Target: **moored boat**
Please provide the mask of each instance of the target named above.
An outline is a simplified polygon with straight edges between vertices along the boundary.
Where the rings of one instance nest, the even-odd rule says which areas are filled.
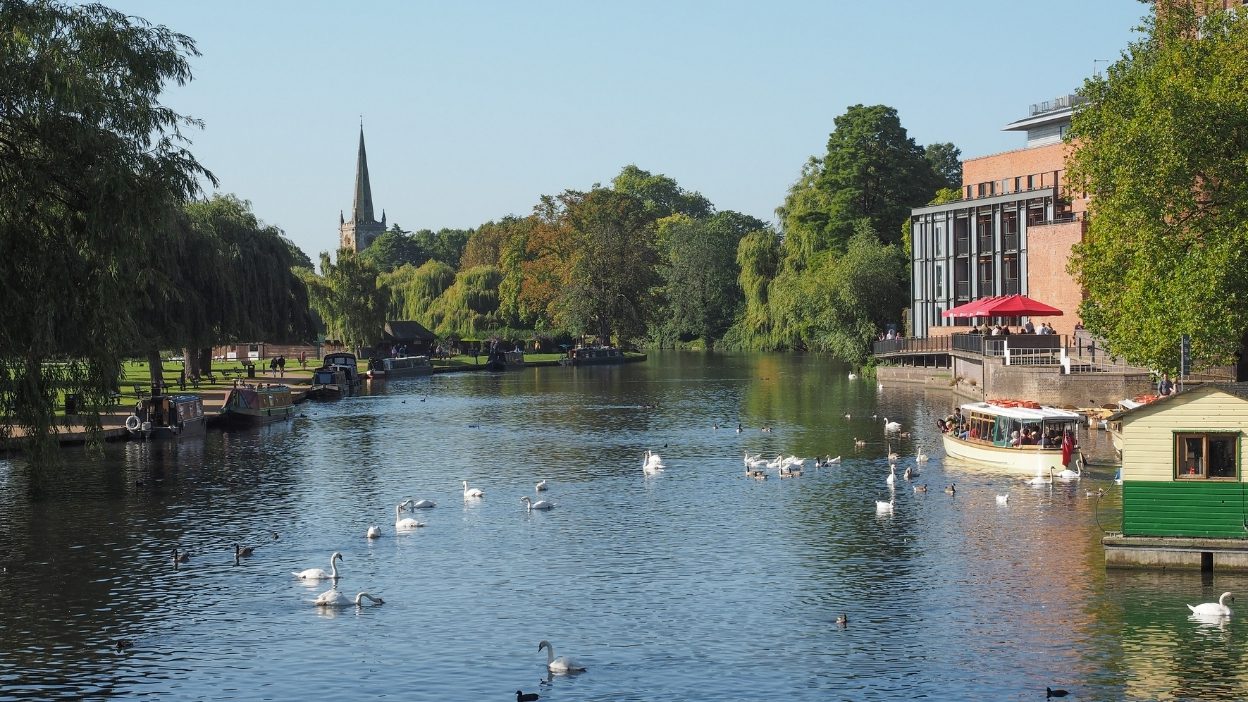
[[[494,371],[501,371],[512,369],[522,368],[525,364],[523,351],[514,350],[512,351],[505,351],[498,350],[490,352],[485,366],[487,370]]]
[[[314,371],[311,387],[306,396],[311,399],[334,399],[352,394],[362,383],[359,373],[356,356],[348,352],[336,352],[328,354],[324,357],[322,367]]]
[[[634,360],[644,360],[645,356],[626,356],[623,351],[616,347],[610,346],[596,346],[594,347],[580,347],[568,350],[567,355],[559,360],[559,365],[571,366],[620,364]]]
[[[166,395],[162,394],[140,400],[131,416],[126,419],[125,426],[131,435],[148,439],[176,439],[189,436],[201,436],[205,433],[206,423],[202,398],[194,395]]]
[[[221,413],[222,419],[228,424],[248,426],[265,424],[290,418],[294,412],[293,399],[290,388],[284,385],[258,385],[233,388],[227,397]]]
[[[373,359],[367,372],[370,379],[415,375],[425,375],[433,372],[433,367],[428,356],[405,356],[400,357]]]
[[[1082,459],[1075,439],[1082,416],[1075,412],[1041,405],[1033,402],[997,401],[965,404],[960,407],[960,418],[941,435],[945,450],[950,457],[972,461],[1019,473],[1034,474],[1053,468],[1058,470]]]

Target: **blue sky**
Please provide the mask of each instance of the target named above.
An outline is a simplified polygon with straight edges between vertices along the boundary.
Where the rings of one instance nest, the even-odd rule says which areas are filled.
[[[192,152],[221,180],[220,189],[250,200],[259,218],[281,227],[311,257],[337,246],[338,211],[351,208],[358,125],[363,114],[375,207],[406,229],[470,227],[510,214],[528,214],[541,195],[608,182],[628,163],[673,177],[685,188],[701,191],[720,209],[734,209],[769,221],[809,155],[823,155],[834,118],[851,105],[884,103],[898,109],[903,125],[920,144],[951,141],[970,157],[1022,147],[1022,136],[999,128],[1026,114],[1029,105],[1070,92],[1107,59],[1118,59],[1148,7],[1135,0],[1050,0],[1046,2],[871,0],[736,2],[562,2],[535,0],[496,2],[245,0],[106,0],[104,4],[194,37],[203,55],[192,60],[193,82],[167,90],[163,102],[206,123],[193,137]]]

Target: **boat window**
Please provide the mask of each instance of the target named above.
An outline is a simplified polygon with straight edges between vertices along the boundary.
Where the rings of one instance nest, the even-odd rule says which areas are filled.
[[[1183,433],[1175,435],[1175,479],[1237,479],[1238,434]]]

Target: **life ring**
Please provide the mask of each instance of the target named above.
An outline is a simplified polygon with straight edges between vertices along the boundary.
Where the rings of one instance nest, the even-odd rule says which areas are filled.
[[[132,414],[125,421],[125,426],[127,430],[134,432],[138,430],[141,424],[139,417]]]

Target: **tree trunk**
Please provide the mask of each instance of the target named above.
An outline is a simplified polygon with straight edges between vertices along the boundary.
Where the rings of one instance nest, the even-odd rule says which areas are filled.
[[[200,377],[200,360],[197,353],[193,353],[192,349],[183,347],[182,354],[185,371],[188,379]]]
[[[212,350],[209,346],[209,348],[198,349],[199,361],[199,369],[202,374],[206,374],[212,371]]]
[[[163,388],[163,368],[161,355],[159,349],[155,350],[150,350],[146,353],[149,365],[149,374],[152,394],[158,394],[158,389]]]
[[[1248,382],[1248,331],[1241,338],[1240,348],[1236,353],[1235,374],[1234,378],[1236,382]]]

